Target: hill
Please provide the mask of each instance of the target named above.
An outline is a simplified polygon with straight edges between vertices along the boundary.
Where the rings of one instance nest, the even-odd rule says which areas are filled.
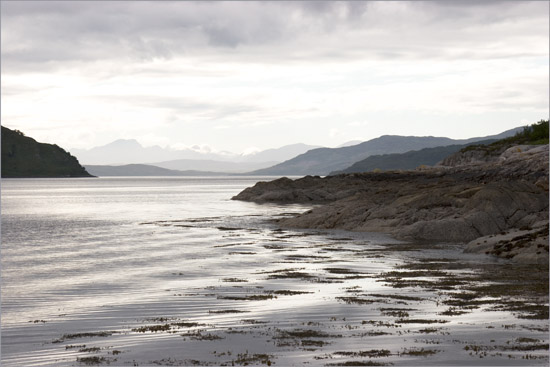
[[[172,170],[152,165],[138,164],[131,164],[127,165],[114,166],[104,165],[86,165],[85,168],[92,174],[99,177],[120,176],[204,176],[227,175],[224,173],[210,172],[204,171],[188,170],[186,171]]]
[[[345,147],[350,146],[356,145],[361,143],[364,141],[360,140],[352,140],[343,143],[337,146],[337,148]]]
[[[309,145],[301,143],[286,145],[279,148],[275,148],[257,152],[252,154],[243,155],[240,161],[247,162],[271,162],[279,163],[291,159],[312,149],[321,148],[321,146],[317,146]]]
[[[168,161],[151,163],[151,165],[171,170],[185,171],[189,170],[200,171],[220,172],[227,173],[240,173],[268,167],[278,162],[234,162],[210,160],[182,159]]]
[[[254,171],[249,173],[251,175],[274,175],[278,176],[291,175],[326,175],[331,172],[345,169],[355,163],[373,155],[377,155],[397,153],[404,153],[409,151],[435,147],[464,144],[491,139],[500,139],[513,135],[523,128],[516,128],[497,135],[467,139],[456,140],[444,137],[425,137],[407,136],[385,135],[356,145],[339,148],[321,148],[311,150],[290,160],[281,163],[271,167]]]
[[[372,155],[362,160],[343,170],[331,172],[330,175],[345,173],[352,173],[365,172],[377,170],[407,170],[414,169],[422,165],[429,166],[433,166],[443,160],[447,157],[471,145],[469,144],[453,145],[430,148],[426,148],[419,150],[398,154]],[[495,140],[485,140],[482,144],[490,144]],[[476,142],[477,145],[482,142]]]
[[[91,177],[91,175],[81,166],[76,158],[58,146],[50,144],[40,143],[17,130],[12,130],[2,126],[1,131],[1,142],[2,146],[1,161],[1,174],[2,178],[43,177]]]

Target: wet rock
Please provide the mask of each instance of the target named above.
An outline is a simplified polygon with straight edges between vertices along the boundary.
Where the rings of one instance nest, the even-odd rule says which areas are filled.
[[[465,252],[490,254],[504,258],[511,259],[516,262],[527,263],[548,263],[549,255],[549,237],[548,239],[549,230],[548,221],[539,221],[531,227],[526,226],[519,229],[515,229],[495,235],[491,235],[478,238],[468,243]]]

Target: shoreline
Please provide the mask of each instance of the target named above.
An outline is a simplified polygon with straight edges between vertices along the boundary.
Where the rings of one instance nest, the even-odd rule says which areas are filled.
[[[461,159],[454,157],[455,167],[436,167],[412,171],[395,171],[328,176],[323,178],[310,176],[295,180],[282,178],[269,182],[259,182],[255,186],[246,189],[231,199],[258,202],[323,204],[293,218],[284,218],[277,222],[280,226],[291,228],[338,229],[353,231],[386,233],[402,240],[421,240],[463,243],[469,252],[485,253],[525,263],[548,263],[548,145],[512,147],[506,150],[497,161],[457,164]]]
[[[307,208],[300,205],[258,205],[227,201],[238,183],[242,191],[247,184],[223,181],[213,190],[214,179],[200,185],[177,185],[177,189],[163,178],[150,187],[163,188],[162,195],[143,196],[140,188],[150,180],[141,180],[136,184],[123,179],[106,191],[104,185],[92,179],[75,193],[74,186],[37,180],[34,186],[11,183],[4,192],[4,200],[16,204],[23,192],[36,199],[23,205],[23,212],[8,204],[4,250],[6,257],[3,275],[11,287],[3,289],[5,334],[2,365],[15,367],[41,363],[59,366],[90,365],[264,365],[286,366],[373,365],[456,365],[548,365],[548,265],[522,265],[482,255],[463,253],[460,245],[396,241],[382,234],[323,230],[286,230],[272,224],[272,218],[287,218]],[[53,216],[42,189],[56,187],[56,201],[70,211]],[[20,239],[22,225],[31,230],[38,219],[45,227]],[[183,200],[193,200],[187,211],[176,211]],[[59,233],[55,241],[44,239],[41,232]],[[91,197],[103,197],[108,192],[110,200],[98,202]],[[112,212],[113,203],[125,210]],[[86,221],[74,221],[86,214]]]

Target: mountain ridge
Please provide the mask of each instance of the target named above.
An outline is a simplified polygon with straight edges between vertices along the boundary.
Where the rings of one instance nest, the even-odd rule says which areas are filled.
[[[211,171],[231,174],[244,173],[249,171],[269,167],[277,162],[235,162],[211,160],[201,160],[179,159],[175,160],[160,162],[153,162],[151,165],[167,169],[183,171],[189,170],[204,171]]]
[[[135,139],[118,139],[110,143],[88,149],[72,149],[72,153],[85,165],[97,165],[158,164],[177,160],[212,161],[236,163],[249,163],[250,167],[240,170],[243,172],[266,167],[292,158],[307,151],[319,147],[301,143],[291,144],[250,154],[238,154],[227,152],[200,151],[200,147],[180,149],[169,149],[158,146],[144,147]],[[193,169],[193,167],[186,167],[178,166],[178,169]]]
[[[166,169],[152,165],[138,164],[131,164],[127,165],[114,166],[104,165],[85,165],[86,170],[95,176],[102,177],[147,176],[172,176],[176,177],[185,176],[208,176],[229,175],[226,173],[204,171],[190,170],[183,171]]]
[[[425,137],[390,135],[383,135],[356,145],[339,148],[322,148],[314,149],[291,159],[271,167],[250,172],[247,174],[254,175],[271,175],[275,176],[296,175],[319,175],[323,176],[349,167],[355,163],[373,155],[400,153],[427,148],[431,148],[456,144],[466,144],[491,139],[499,139],[513,135],[524,127],[518,127],[495,135],[465,139],[453,139],[445,137],[437,137],[429,136]]]
[[[342,170],[332,172],[328,175],[347,173],[357,173],[378,170],[410,170],[422,166],[434,166],[452,154],[457,152],[464,148],[468,147],[475,144],[489,144],[496,141],[494,138],[489,140],[478,141],[465,144],[456,144],[410,151],[403,153],[396,153],[380,155],[372,155]]]

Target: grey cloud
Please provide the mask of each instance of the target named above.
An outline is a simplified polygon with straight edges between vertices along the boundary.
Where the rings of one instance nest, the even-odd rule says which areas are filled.
[[[457,46],[474,50],[484,48],[486,42],[513,42],[509,38],[530,37],[539,29],[542,37],[548,37],[548,2],[458,2],[450,1],[412,2],[314,1],[292,2],[182,2],[178,1],[158,2],[127,2],[15,1],[2,3],[2,59],[5,71],[32,70],[38,68],[59,68],[75,63],[103,60],[131,61],[149,60],[157,58],[190,57],[223,59],[237,57],[247,61],[281,62],[304,59],[320,62],[326,59],[392,58],[409,57],[447,57],[446,49]],[[515,35],[503,34],[498,28],[490,29],[503,23],[509,24],[519,20],[535,28],[514,29]]]
[[[89,98],[92,98],[101,104],[115,104],[145,107],[165,110],[168,113],[170,121],[182,120],[198,122],[201,121],[213,122],[230,121],[234,122],[239,121],[239,126],[254,126],[258,124],[268,124],[272,123],[274,119],[280,118],[285,119],[291,116],[295,116],[299,114],[307,114],[317,112],[318,108],[304,107],[297,108],[293,107],[273,109],[266,109],[266,107],[260,104],[200,98],[178,97],[151,95],[97,95]]]
[[[262,112],[262,108],[260,105],[241,103],[194,99],[152,95],[127,95],[123,96],[117,95],[101,95],[91,97],[102,103],[119,104],[126,104],[135,106],[166,109],[172,116],[184,116],[188,119],[193,119],[218,120],[241,117],[250,114]]]
[[[3,42],[7,49],[6,57],[14,56],[26,62],[36,57],[37,61],[68,60],[75,58],[96,59],[120,56],[125,54],[140,58],[157,57],[170,57],[169,49],[176,53],[185,52],[201,46],[210,45],[228,47],[235,47],[241,44],[251,44],[270,41],[281,37],[279,30],[284,28],[285,19],[268,9],[269,4],[249,3],[203,3],[169,2],[152,3],[146,2],[94,2],[93,6],[88,2],[3,2],[2,6]]]

